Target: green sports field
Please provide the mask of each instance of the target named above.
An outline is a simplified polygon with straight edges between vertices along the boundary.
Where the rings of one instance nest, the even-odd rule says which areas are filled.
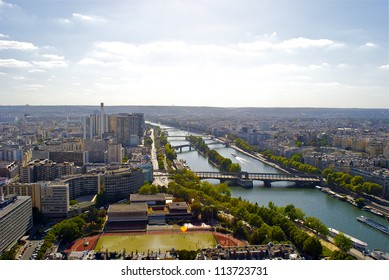
[[[215,239],[211,232],[189,232],[185,233],[142,234],[104,235],[100,237],[94,251],[106,251],[107,249],[111,252],[118,251],[118,252],[124,249],[128,252],[147,252],[148,250],[156,252],[160,250],[164,252],[173,248],[176,250],[196,250],[200,248],[215,247],[217,244]]]

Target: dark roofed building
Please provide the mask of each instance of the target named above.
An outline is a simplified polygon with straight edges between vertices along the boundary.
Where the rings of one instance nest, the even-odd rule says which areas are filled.
[[[107,222],[105,226],[105,232],[114,232],[137,231],[146,231],[148,220],[148,214],[147,216],[148,207],[146,203],[137,203],[133,204],[116,204],[110,205],[107,212],[108,218]]]
[[[185,202],[173,202],[168,204],[169,212],[172,213],[187,213],[188,211],[188,204]]]
[[[138,203],[147,203],[148,207],[150,207],[154,210],[163,210],[164,207],[166,203],[166,198],[165,194],[161,193],[157,193],[159,194],[151,195],[150,195],[131,194],[130,198],[130,202],[131,204]]]
[[[192,214],[188,205],[186,202],[172,202],[167,204],[168,208],[168,214],[166,215],[166,219],[173,222],[182,221],[189,222],[192,218]]]

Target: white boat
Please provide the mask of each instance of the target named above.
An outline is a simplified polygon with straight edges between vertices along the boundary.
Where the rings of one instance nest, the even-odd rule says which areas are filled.
[[[342,233],[343,235],[351,240],[354,248],[362,252],[367,251],[367,243],[364,242],[354,237],[344,233],[332,228],[328,228],[330,233],[328,234],[332,237],[334,237],[339,234]]]

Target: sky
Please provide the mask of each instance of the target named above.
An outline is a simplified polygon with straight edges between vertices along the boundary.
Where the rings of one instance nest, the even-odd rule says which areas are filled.
[[[0,105],[99,105],[102,101],[106,106],[123,105],[204,106],[229,107],[311,107],[346,108],[389,108],[389,90],[388,1],[362,0],[327,1],[259,0],[182,0],[120,0],[66,0],[28,0],[22,1],[0,0]]]

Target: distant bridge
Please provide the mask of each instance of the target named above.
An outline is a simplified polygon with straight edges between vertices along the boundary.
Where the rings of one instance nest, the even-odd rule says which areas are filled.
[[[185,138],[189,136],[190,135],[169,135],[166,137],[171,138]]]
[[[294,182],[299,185],[304,186],[309,186],[320,185],[322,180],[320,176],[293,174],[283,174],[261,173],[237,172],[193,172],[201,179],[218,179],[222,181],[232,180],[243,186],[248,187],[252,187],[252,181],[255,180],[263,181],[266,187],[271,187],[271,182],[281,181],[285,181]]]
[[[174,145],[174,146],[172,145],[171,147],[176,150],[180,150],[181,153],[182,151],[182,149],[186,147],[189,147],[190,152],[195,146],[189,143],[190,144]],[[216,141],[214,142],[207,143],[207,145],[224,144],[221,142]]]

